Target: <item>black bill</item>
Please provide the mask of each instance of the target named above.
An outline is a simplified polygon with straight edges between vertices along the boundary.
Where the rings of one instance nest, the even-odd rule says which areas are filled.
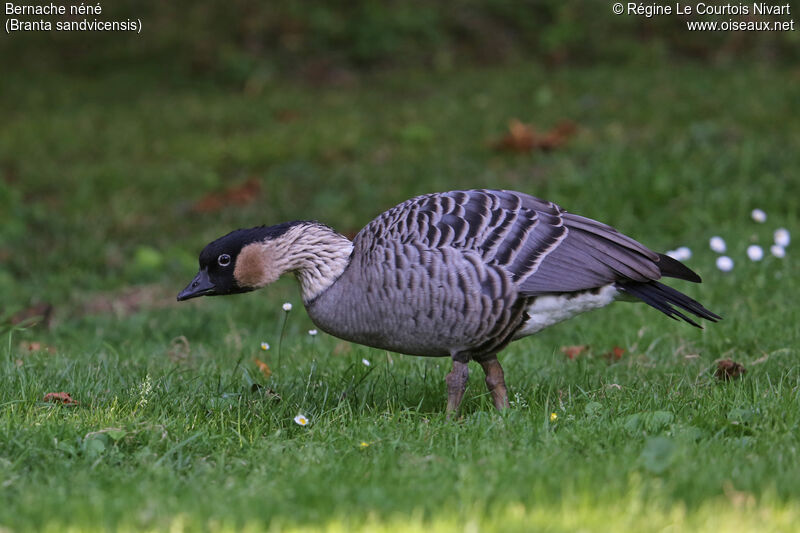
[[[215,294],[215,285],[210,280],[206,269],[202,269],[198,273],[191,283],[182,291],[178,294],[177,299],[178,301],[182,301],[197,297]]]

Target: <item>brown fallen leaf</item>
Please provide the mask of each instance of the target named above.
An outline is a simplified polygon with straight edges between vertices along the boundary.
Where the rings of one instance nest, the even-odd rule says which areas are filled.
[[[610,362],[619,361],[622,357],[626,350],[618,346],[614,346],[614,348],[609,352],[604,353],[602,356]]]
[[[52,317],[53,311],[53,306],[48,303],[41,302],[33,305],[14,314],[10,319],[11,324],[16,325],[25,323],[27,325],[36,325],[40,323],[48,326]]]
[[[278,122],[283,123],[287,123],[295,121],[300,118],[300,114],[298,111],[290,109],[282,109],[274,112],[273,116]]]
[[[743,365],[730,359],[726,359],[717,361],[717,368],[715,372],[715,377],[722,381],[729,381],[741,377],[746,371]]]
[[[57,350],[53,347],[37,341],[24,341],[20,343],[20,349],[25,352],[32,353],[45,351],[53,355]]]
[[[526,124],[513,117],[508,124],[509,133],[493,143],[493,148],[497,150],[512,151],[526,153],[536,149],[547,151],[561,147],[577,130],[577,126],[572,121],[563,121],[550,130],[544,133],[538,132],[532,125]]]
[[[47,402],[58,403],[65,405],[78,405],[79,403],[71,397],[69,393],[63,392],[58,392],[54,393],[48,393],[44,396],[43,401]]]
[[[565,346],[561,347],[560,351],[570,359],[574,359],[589,349],[589,345],[573,345],[571,346]]]
[[[199,213],[211,213],[219,211],[229,206],[236,205],[240,206],[249,204],[255,201],[261,189],[261,185],[259,181],[253,177],[241,183],[227,188],[222,191],[208,193],[196,202],[192,207],[192,211]]]
[[[577,127],[572,121],[562,121],[556,126],[539,139],[539,148],[545,151],[553,150],[562,146],[576,133]]]
[[[509,133],[494,144],[495,149],[522,152],[527,152],[535,148],[538,135],[532,126],[524,123],[517,119],[511,119],[508,125]]]
[[[259,370],[264,376],[265,378],[269,378],[271,376],[272,372],[268,365],[257,358],[254,357],[253,360],[257,366]]]

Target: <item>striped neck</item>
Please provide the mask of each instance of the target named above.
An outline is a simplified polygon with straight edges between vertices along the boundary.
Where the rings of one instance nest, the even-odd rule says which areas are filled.
[[[239,285],[254,289],[261,288],[275,281],[285,273],[294,273],[300,284],[303,299],[306,303],[312,301],[334,283],[348,266],[353,247],[352,242],[326,225],[315,222],[301,222],[291,227],[284,233],[276,238],[252,243],[242,248],[238,257],[234,275]]]

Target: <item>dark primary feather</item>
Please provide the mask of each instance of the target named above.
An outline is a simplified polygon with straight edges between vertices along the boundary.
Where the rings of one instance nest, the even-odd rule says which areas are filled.
[[[707,309],[695,300],[672,288],[656,281],[651,281],[646,283],[627,281],[616,282],[617,288],[636,297],[674,319],[679,318],[696,327],[701,328],[701,326],[681,312],[675,309],[676,306],[704,319],[714,322],[722,318]]]
[[[673,258],[663,254],[659,254],[659,261],[658,265],[661,272],[662,276],[670,277],[684,280],[696,283],[701,283],[702,279],[697,274],[680,262]]]

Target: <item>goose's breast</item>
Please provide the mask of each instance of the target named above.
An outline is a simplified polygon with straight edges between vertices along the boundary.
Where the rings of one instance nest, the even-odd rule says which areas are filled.
[[[453,252],[406,250],[400,259],[389,257],[382,263],[355,264],[344,273],[336,283],[309,307],[309,315],[323,330],[350,341],[398,352],[417,355],[442,356],[481,344],[502,331],[502,323],[513,319],[507,310],[516,298],[516,291],[509,278],[500,271],[483,265],[476,260]]]

